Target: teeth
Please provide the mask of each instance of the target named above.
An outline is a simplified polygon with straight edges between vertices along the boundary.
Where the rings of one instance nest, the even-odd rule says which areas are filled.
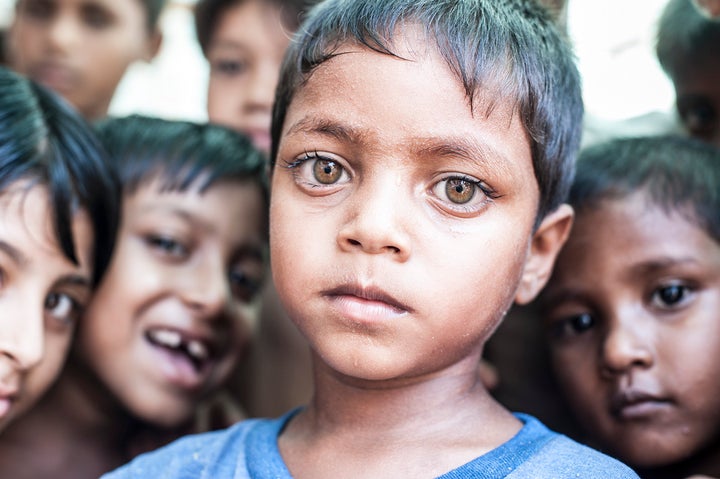
[[[198,360],[206,360],[209,355],[208,350],[205,344],[197,340],[190,340],[187,345],[187,352],[193,357]]]
[[[181,345],[182,339],[180,333],[176,331],[168,330],[152,330],[149,334],[152,340],[159,344],[172,348],[177,348]]]

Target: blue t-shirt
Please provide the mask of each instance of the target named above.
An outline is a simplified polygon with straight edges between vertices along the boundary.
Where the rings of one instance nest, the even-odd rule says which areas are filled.
[[[278,450],[278,436],[296,410],[276,419],[252,419],[243,421],[225,430],[188,436],[158,450],[139,456],[128,464],[106,475],[101,479],[147,478],[156,479],[285,479],[292,478]],[[443,475],[439,479],[489,478],[528,479],[568,479],[572,478],[639,479],[633,471],[618,461],[546,428],[541,422],[529,415],[515,414],[524,424],[520,431],[506,443],[466,464]]]

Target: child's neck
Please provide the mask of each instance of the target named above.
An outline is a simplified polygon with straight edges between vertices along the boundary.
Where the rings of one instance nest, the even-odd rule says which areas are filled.
[[[439,475],[463,464],[509,440],[521,428],[521,423],[491,397],[479,380],[477,373],[478,358],[473,357],[437,375],[420,380],[400,382],[386,387],[374,387],[370,384],[351,381],[332,373],[319,360],[315,361],[315,395],[310,405],[290,422],[279,440],[281,452],[292,473],[297,477],[330,477],[341,470],[344,477],[363,476],[372,478],[373,472],[367,470],[368,464],[378,464],[378,473],[390,477],[419,477]],[[433,456],[444,460],[433,464],[435,471],[428,469],[427,450],[438,451]],[[340,469],[327,468],[313,469],[312,464],[328,465],[328,461],[338,464]],[[353,465],[359,466],[357,471],[352,471]],[[414,469],[417,465],[423,474]]]

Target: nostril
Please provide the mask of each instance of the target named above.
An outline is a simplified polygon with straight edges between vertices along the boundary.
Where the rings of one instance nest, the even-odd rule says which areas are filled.
[[[351,245],[355,246],[359,246],[362,244],[358,241],[353,239],[349,239],[348,241]]]

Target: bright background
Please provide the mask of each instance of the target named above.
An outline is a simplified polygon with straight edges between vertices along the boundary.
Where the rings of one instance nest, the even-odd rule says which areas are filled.
[[[584,98],[588,114],[600,120],[617,121],[656,112],[670,113],[673,105],[673,89],[655,59],[654,48],[655,25],[666,0],[643,0],[639,1],[617,0],[569,0],[569,31],[574,43],[584,84]],[[150,64],[133,65],[121,83],[111,106],[111,113],[119,115],[134,112],[153,114],[170,118],[205,120],[205,91],[207,83],[207,67],[195,40],[192,18],[192,0],[171,0],[161,20],[165,40],[159,56]],[[0,0],[0,27],[10,22],[14,0]]]

